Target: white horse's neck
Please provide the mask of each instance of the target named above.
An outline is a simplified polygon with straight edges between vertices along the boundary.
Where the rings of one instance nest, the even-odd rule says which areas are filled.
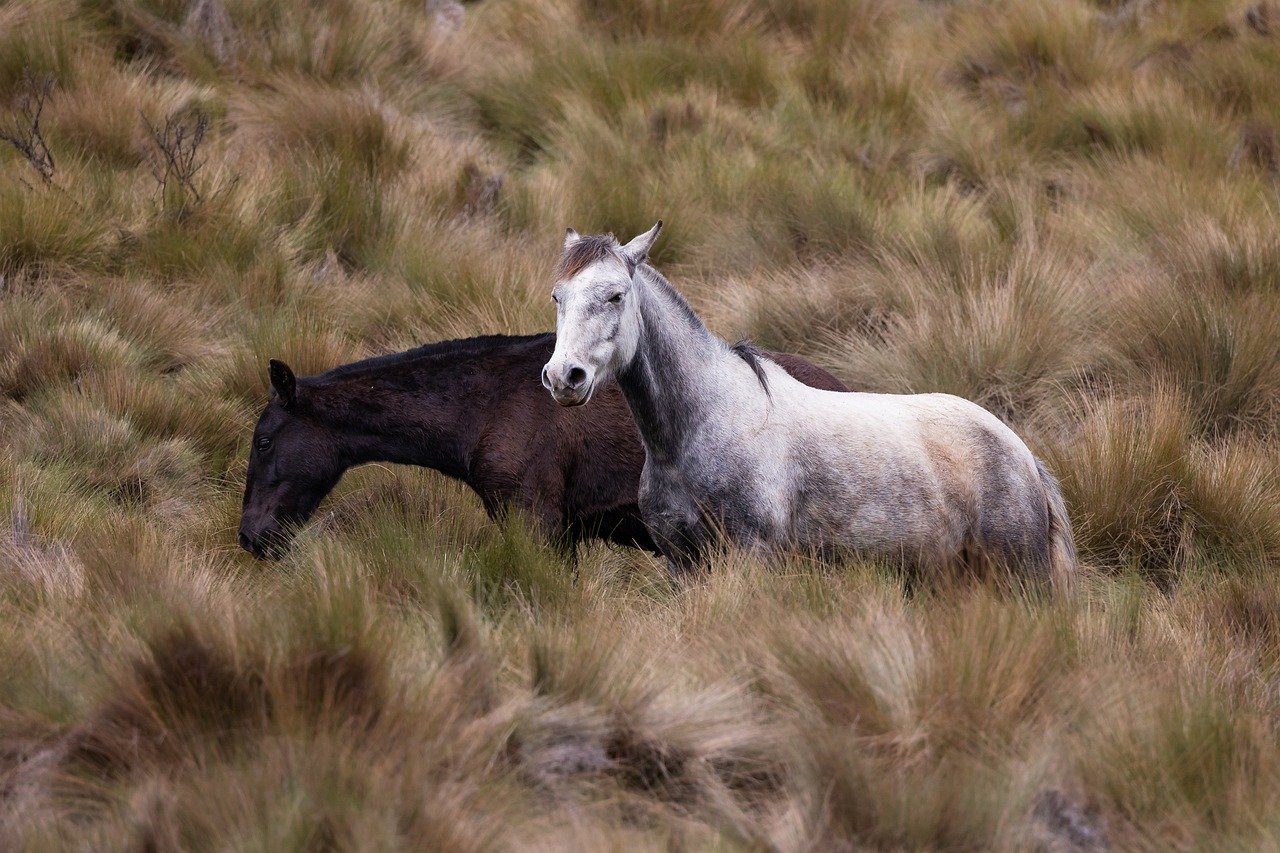
[[[648,267],[641,267],[636,274],[637,307],[640,312],[640,334],[635,356],[617,377],[649,456],[661,463],[679,458],[687,436],[704,420],[715,414],[713,410],[724,405],[731,381],[725,363],[728,358],[737,358],[722,341],[707,328],[678,293],[660,274]]]

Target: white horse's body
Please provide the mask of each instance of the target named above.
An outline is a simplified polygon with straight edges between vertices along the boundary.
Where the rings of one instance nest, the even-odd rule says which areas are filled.
[[[827,392],[804,386],[749,347],[731,346],[708,331],[670,284],[644,262],[658,227],[624,247],[600,237],[579,238],[571,232],[556,289],[559,305],[556,352],[544,371],[544,382],[562,405],[586,404],[595,388],[615,372],[645,444],[647,456],[640,489],[640,508],[650,531],[676,566],[690,566],[719,531],[741,546],[896,555],[922,566],[987,559],[1016,567],[1033,576],[1065,583],[1074,569],[1074,545],[1057,484],[1022,441],[995,416],[971,402],[945,394],[904,395]]]
[[[642,503],[657,493],[682,486],[692,496],[722,492],[728,478],[750,480],[754,489],[752,537],[766,544],[816,549],[837,545],[877,553],[904,551],[919,557],[942,559],[959,553],[977,519],[967,509],[984,504],[985,462],[990,454],[998,453],[1008,474],[993,486],[1027,506],[1041,493],[1036,460],[1024,443],[994,415],[967,400],[944,394],[901,395],[820,391],[798,383],[772,362],[764,362],[767,392],[751,368],[727,347],[719,355],[717,388],[706,389],[708,398],[730,389],[719,403],[719,417],[708,418],[688,435],[682,456],[724,460],[727,448],[751,448],[731,465],[649,464],[642,482]]]

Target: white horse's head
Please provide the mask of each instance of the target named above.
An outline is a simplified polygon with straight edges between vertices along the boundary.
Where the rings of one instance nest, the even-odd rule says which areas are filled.
[[[635,296],[637,267],[646,260],[662,226],[661,220],[648,231],[621,246],[612,235],[579,236],[572,228],[567,231],[563,254],[557,266],[552,294],[557,306],[557,339],[553,355],[542,371],[542,382],[559,404],[566,406],[582,405],[590,400],[594,392],[634,358],[640,337],[640,312]]]

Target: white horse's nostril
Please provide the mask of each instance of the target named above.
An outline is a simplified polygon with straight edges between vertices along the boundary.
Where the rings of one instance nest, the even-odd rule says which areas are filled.
[[[583,368],[575,366],[570,369],[567,376],[568,385],[573,388],[577,388],[585,382],[586,376],[586,372]]]
[[[544,387],[549,390],[551,389],[551,385],[548,371],[545,365],[541,372],[541,382]]]

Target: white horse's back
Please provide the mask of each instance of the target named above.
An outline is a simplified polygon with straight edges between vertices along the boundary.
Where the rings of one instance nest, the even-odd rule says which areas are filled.
[[[705,444],[694,451],[711,458],[733,455],[727,448],[735,444],[752,447],[750,470],[741,473],[755,483],[757,502],[769,521],[759,537],[772,545],[892,554],[927,563],[969,559],[980,552],[1005,562],[1044,562],[1050,509],[1036,459],[1024,442],[1005,424],[982,407],[958,397],[940,393],[909,395],[820,391],[797,382],[772,363],[765,368],[765,384],[753,392],[741,387],[737,405],[719,407],[727,422],[706,433]],[[694,490],[708,486],[711,479],[723,491],[724,465],[684,466],[678,475]],[[723,364],[723,381],[731,386],[759,380],[729,360]]]

